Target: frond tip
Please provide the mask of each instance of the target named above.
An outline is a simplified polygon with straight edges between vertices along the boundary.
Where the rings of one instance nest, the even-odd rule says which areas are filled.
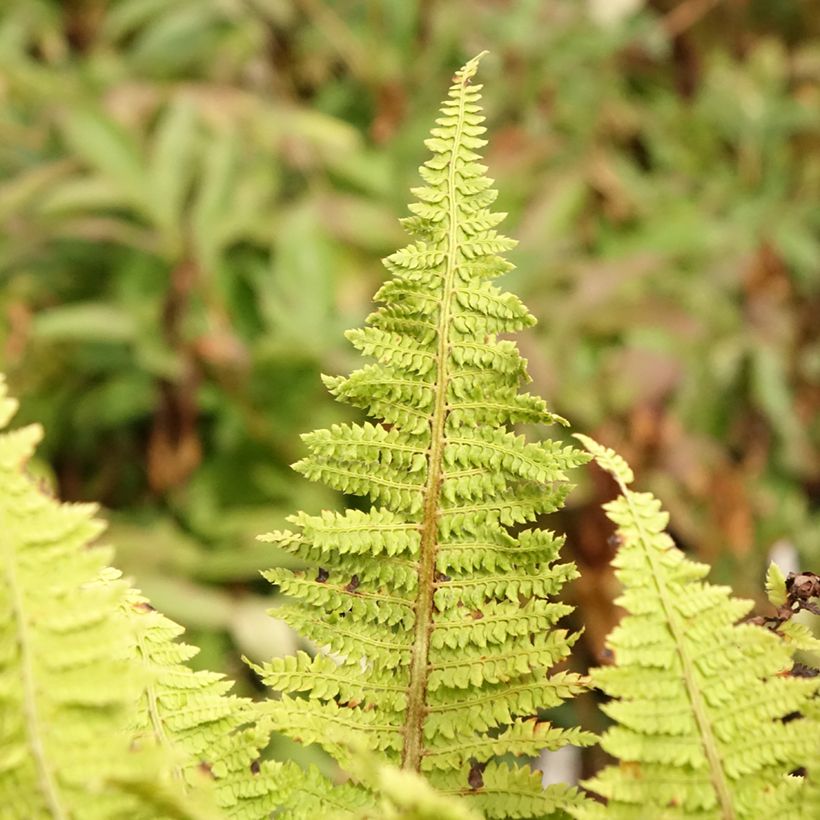
[[[591,671],[592,683],[614,699],[602,708],[616,723],[602,736],[601,747],[621,761],[619,766],[611,766],[583,784],[608,800],[608,807],[590,803],[572,811],[577,818],[713,818],[723,820],[776,816],[784,807],[797,807],[808,788],[806,778],[788,775],[806,765],[817,767],[817,724],[799,715],[807,710],[820,688],[820,679],[791,677],[793,663],[789,644],[773,632],[751,623],[736,623],[751,610],[751,602],[730,597],[730,590],[703,582],[709,567],[687,559],[665,531],[669,518],[653,495],[631,490],[632,472],[622,457],[586,437],[576,436],[619,484],[621,496],[604,506],[608,517],[616,524],[620,546],[613,563],[624,590],[617,602],[628,613],[606,642],[614,654],[614,665]],[[814,767],[808,777],[818,777]]]

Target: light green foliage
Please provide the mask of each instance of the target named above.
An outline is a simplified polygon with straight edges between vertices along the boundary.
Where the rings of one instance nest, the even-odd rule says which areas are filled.
[[[294,481],[286,469],[298,449],[295,431],[350,421],[361,405],[411,437],[429,430],[429,375],[385,385],[381,364],[328,383],[343,386],[355,408],[337,406],[318,389],[318,371],[347,372],[350,354],[339,332],[364,315],[381,257],[400,242],[394,217],[439,81],[466,42],[493,43],[498,76],[487,102],[499,135],[492,166],[519,245],[512,285],[544,321],[526,341],[531,370],[575,423],[593,430],[604,424],[640,458],[642,480],[670,501],[681,545],[715,557],[715,572],[745,591],[757,588],[766,553],[776,540],[795,544],[804,567],[816,569],[820,519],[811,497],[818,461],[816,313],[820,248],[816,206],[820,184],[817,34],[820,18],[807,3],[707,3],[673,36],[658,2],[604,25],[588,12],[627,4],[563,0],[476,4],[474,0],[363,2],[267,0],[109,0],[105,3],[5,0],[0,7],[0,367],[26,396],[25,417],[43,421],[49,434],[41,451],[67,498],[99,498],[111,512],[119,562],[163,609],[190,628],[209,668],[234,668],[238,651],[262,659],[294,642],[290,634],[257,627],[264,600],[252,591],[258,568],[305,557],[332,573],[328,553],[345,555],[352,575],[378,555],[380,580],[412,596],[415,525],[384,506],[419,502],[382,483],[377,508],[297,517],[290,556],[269,542],[247,550],[251,534],[281,524],[291,509],[338,509],[335,486]],[[146,711],[154,687],[172,772],[184,771],[191,799],[198,769],[222,772],[223,747],[204,760],[187,756],[210,742],[209,720],[177,723],[162,701],[204,704],[204,714],[224,715],[220,681],[179,671],[175,627],[133,605],[121,582],[107,574],[103,589],[147,644],[132,674],[118,677],[142,706],[123,721],[120,707],[106,707],[111,726],[137,727],[145,744],[156,727]],[[416,781],[393,791],[351,762],[350,771],[368,787],[329,786],[316,769],[247,766],[267,729],[247,726],[240,706],[236,792],[214,785],[229,812],[262,810],[276,784],[287,816],[389,811],[422,790]],[[353,642],[376,647],[390,684],[411,658],[406,640],[384,644],[385,627],[294,608],[287,617],[330,651],[319,661],[300,654],[275,673],[310,683],[326,701],[368,694],[343,662]],[[440,546],[437,570],[455,577],[511,574],[545,553],[542,536]],[[147,762],[117,770],[125,801],[168,800],[148,815],[174,814],[178,788]],[[485,616],[479,624],[436,626],[437,651],[476,651],[473,634],[497,653],[511,623]],[[523,812],[538,777],[492,764],[471,774],[487,794],[504,780],[504,810]],[[513,408],[462,399],[485,432],[500,420],[540,421],[544,405],[519,395]],[[768,618],[791,651],[811,652],[818,644],[803,622]],[[603,556],[590,527],[572,526],[593,587]],[[596,593],[579,614],[594,647],[610,600]],[[495,691],[469,709],[470,721],[502,719],[508,702]],[[558,613],[543,599],[515,622],[519,638]],[[410,485],[421,479],[418,453],[391,461]],[[20,728],[18,710],[3,731]]]
[[[186,792],[201,787],[203,778],[214,779],[215,801],[226,816],[243,820],[262,820],[277,807],[279,795],[286,792],[292,776],[282,764],[259,760],[259,751],[267,745],[271,728],[267,721],[259,721],[252,702],[229,694],[233,684],[221,674],[203,670],[194,672],[186,664],[199,650],[176,640],[184,631],[181,627],[158,612],[141,596],[132,591],[125,604],[135,635],[137,662],[143,670],[143,688],[133,724],[136,742],[149,738],[165,752],[175,775],[187,784]]]
[[[785,578],[777,563],[771,562],[766,574],[765,588],[769,602],[776,607],[782,606],[786,603],[787,597],[785,582]]]
[[[521,763],[543,750],[592,741],[588,732],[557,727],[538,715],[583,689],[577,674],[549,671],[568,654],[577,636],[554,626],[572,608],[551,599],[576,572],[574,565],[556,563],[562,539],[543,529],[509,531],[561,506],[570,487],[565,471],[587,460],[585,454],[556,442],[530,443],[506,428],[517,421],[550,423],[557,419],[540,399],[517,391],[527,372],[514,343],[497,337],[535,323],[519,299],[490,283],[513,266],[499,255],[515,244],[495,231],[504,215],[489,210],[496,196],[477,151],[485,144],[474,58],[456,74],[427,145],[433,156],[419,169],[423,182],[403,224],[415,241],[384,260],[392,277],[375,296],[382,306],[368,317],[367,327],[347,334],[354,346],[375,361],[349,376],[325,379],[337,399],[367,410],[379,422],[337,425],[304,436],[310,454],[294,466],[304,476],[374,502],[369,509],[290,517],[298,531],[278,531],[266,537],[309,565],[306,570],[275,569],[265,574],[293,603],[274,611],[321,648],[314,659],[305,654],[275,660],[258,669],[267,684],[284,695],[269,707],[280,730],[305,743],[318,743],[347,766],[351,739],[408,770],[421,772],[442,792],[464,795],[488,817],[543,817],[580,800],[576,790],[562,784],[541,789],[540,776]]]
[[[617,603],[628,612],[607,642],[614,655],[614,665],[592,670],[593,683],[614,699],[601,707],[616,722],[600,740],[603,748],[622,762],[608,767],[584,784],[608,800],[608,807],[590,803],[573,812],[578,818],[713,818],[723,820],[775,816],[787,806],[793,818],[815,816],[804,778],[788,777],[788,773],[808,764],[810,778],[817,778],[818,726],[814,720],[796,714],[813,708],[820,684],[817,678],[789,676],[793,663],[790,645],[772,631],[751,623],[737,624],[750,610],[753,603],[731,597],[730,590],[703,582],[709,567],[687,559],[665,532],[669,518],[653,495],[630,490],[631,471],[621,457],[586,437],[578,436],[603,468],[613,474],[622,495],[605,506],[608,517],[616,524],[620,545],[613,565],[624,589]]]
[[[342,499],[326,486],[293,481],[287,465],[298,457],[298,433],[353,417],[320,388],[318,372],[345,373],[355,365],[341,330],[359,324],[382,273],[378,260],[402,242],[397,219],[441,85],[464,49],[492,48],[485,102],[498,135],[489,158],[508,232],[519,239],[509,284],[541,321],[523,344],[538,387],[579,430],[608,429],[634,453],[644,484],[676,510],[676,534],[684,547],[714,558],[715,578],[750,596],[776,540],[795,545],[803,568],[819,565],[820,517],[811,493],[820,459],[820,418],[814,387],[820,373],[814,329],[820,273],[820,168],[817,51],[820,18],[811,2],[692,3],[699,10],[680,47],[661,20],[674,3],[559,0],[502,3],[344,0],[175,0],[4,0],[0,5],[0,366],[24,401],[24,417],[41,421],[48,432],[40,456],[54,466],[65,498],[98,498],[109,511],[119,564],[170,617],[187,626],[209,669],[234,669],[240,652],[259,660],[277,652],[254,650],[233,614],[265,609],[252,587],[259,568],[275,564],[277,549],[251,540],[295,509],[335,509]],[[606,558],[588,527],[576,525],[596,502],[567,510],[576,556],[602,570]],[[604,595],[578,597],[590,647],[601,644],[597,626],[612,620]],[[587,12],[593,6],[637,11],[605,26]],[[182,482],[161,488],[149,461]]]
[[[0,433],[0,733],[0,815],[4,818],[170,818],[211,816],[197,809],[197,799],[183,801],[151,746],[133,747],[130,729],[142,681],[133,661],[133,637],[124,608],[129,588],[107,565],[109,550],[88,545],[103,529],[91,505],[61,505],[42,490],[23,470],[43,432],[34,425]],[[16,402],[6,396],[5,383],[0,378],[0,430],[6,426],[16,410]]]
[[[185,664],[197,651],[177,640],[183,629],[159,613],[109,567],[110,549],[90,545],[103,529],[92,505],[59,504],[24,470],[43,431],[34,425],[0,433],[0,778],[0,818],[7,820],[114,818],[234,818],[256,820],[267,817],[295,781],[296,767],[256,760],[271,734],[268,721],[257,721],[251,702],[229,695],[230,685],[221,674],[191,670]],[[0,376],[0,429],[8,425],[17,403],[6,396],[5,383]]]

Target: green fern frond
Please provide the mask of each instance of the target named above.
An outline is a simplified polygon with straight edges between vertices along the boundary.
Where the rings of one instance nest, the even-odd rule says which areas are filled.
[[[0,433],[0,614],[0,817],[15,820],[73,818],[233,818],[255,820],[266,818],[293,794],[304,775],[297,766],[258,759],[272,732],[268,719],[260,716],[250,701],[230,695],[231,684],[218,674],[192,670],[185,664],[197,650],[177,640],[184,630],[161,614],[109,567],[110,550],[89,545],[103,529],[92,505],[62,505],[42,491],[24,471],[41,433],[39,426]],[[0,425],[7,425],[16,409],[0,376]]]
[[[276,820],[301,820],[305,818],[333,818],[337,820],[360,820],[371,815],[376,805],[376,796],[364,787],[356,783],[333,783],[314,767],[304,771],[292,762],[284,765],[282,773],[288,778],[280,777],[279,807],[275,814]]]
[[[305,772],[296,764],[263,759],[262,751],[268,744],[273,727],[263,705],[231,694],[232,683],[218,673],[193,670],[186,664],[199,650],[179,641],[184,629],[151,607],[139,593],[131,590],[125,605],[135,636],[135,654],[142,671],[142,688],[132,728],[133,741],[157,746],[173,764],[176,777],[187,785],[185,795],[190,795],[192,788],[201,788],[201,780],[207,777],[220,816],[240,820],[264,820],[274,815],[282,820],[291,816],[293,811],[318,816],[332,804],[339,812],[343,808],[352,819],[363,806],[372,804],[372,798],[353,787],[333,784],[316,770]]]
[[[603,735],[601,746],[622,762],[606,768],[584,785],[608,800],[608,805],[588,804],[572,811],[578,818],[758,818],[779,815],[786,806],[794,809],[797,818],[807,780],[787,774],[809,764],[811,778],[817,778],[817,723],[796,715],[811,708],[820,686],[818,679],[792,677],[791,647],[776,634],[752,623],[736,623],[748,613],[753,603],[730,597],[730,590],[703,582],[709,567],[687,559],[665,532],[669,517],[652,495],[631,490],[632,472],[622,457],[580,434],[578,438],[618,483],[621,496],[604,507],[616,527],[620,545],[613,563],[624,590],[617,602],[628,613],[607,640],[614,654],[614,664],[591,672],[593,683],[614,699],[602,708],[616,723]]]
[[[267,719],[261,718],[252,701],[229,694],[233,684],[218,673],[193,670],[186,664],[199,650],[179,641],[184,629],[157,611],[138,593],[132,590],[125,604],[135,637],[136,657],[141,668],[143,684],[131,729],[136,743],[156,744],[172,763],[177,777],[187,785],[187,792],[199,786],[203,778],[211,779],[216,803],[226,816],[243,820],[261,820],[268,817],[292,787],[293,774],[283,764],[260,760],[260,750],[267,745],[272,729]]]
[[[102,524],[93,518],[94,505],[59,503],[38,487],[24,469],[43,433],[39,425],[0,432],[0,817],[16,820],[46,818],[202,818],[215,816],[196,795],[184,796],[167,773],[166,760],[155,747],[135,749],[131,724],[143,680],[133,658],[133,636],[125,610],[129,587],[107,566],[110,554],[106,548],[88,546],[102,530]],[[6,428],[16,409],[16,402],[7,397],[4,379],[0,375],[0,429]]]
[[[265,574],[291,601],[274,612],[319,646],[319,655],[276,660],[257,669],[265,682],[283,696],[268,707],[279,730],[306,743],[319,743],[347,767],[351,744],[375,751],[386,761],[426,775],[434,787],[465,797],[488,816],[542,817],[581,800],[577,790],[542,786],[529,768],[495,762],[500,756],[518,756],[520,765],[544,749],[591,742],[591,735],[576,729],[560,729],[539,718],[540,709],[555,706],[584,688],[579,675],[552,672],[578,638],[555,625],[570,609],[552,599],[576,573],[574,566],[557,562],[562,539],[539,529],[511,532],[560,507],[569,489],[567,471],[589,459],[584,452],[552,441],[532,444],[508,428],[517,422],[566,424],[537,397],[518,392],[527,368],[513,341],[497,338],[535,323],[520,300],[489,282],[513,266],[499,255],[515,244],[495,231],[504,215],[489,210],[497,195],[476,151],[484,146],[476,57],[457,72],[427,144],[433,156],[419,169],[424,185],[412,190],[418,199],[404,223],[415,241],[383,260],[392,277],[375,296],[381,307],[347,337],[360,352],[376,361],[346,377],[325,377],[326,385],[339,400],[367,410],[375,422],[339,425],[304,436],[309,454],[294,466],[303,476],[370,500],[370,509],[290,517],[294,529],[264,535],[308,566],[306,570],[275,569]]]

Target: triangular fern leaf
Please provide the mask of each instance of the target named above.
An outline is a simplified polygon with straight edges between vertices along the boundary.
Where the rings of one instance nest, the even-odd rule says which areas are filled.
[[[721,820],[775,816],[800,804],[807,781],[787,774],[809,764],[811,778],[818,777],[816,723],[796,714],[809,710],[820,685],[819,679],[791,677],[791,647],[780,637],[759,625],[737,622],[749,612],[753,603],[732,598],[729,589],[704,582],[709,567],[687,559],[664,530],[669,519],[654,496],[629,489],[634,476],[622,457],[580,434],[578,438],[618,484],[621,496],[604,506],[608,516],[616,525],[619,548],[613,563],[624,590],[617,602],[628,613],[607,639],[614,656],[614,665],[591,671],[592,682],[613,699],[602,708],[616,723],[603,735],[601,746],[622,762],[608,767],[584,785],[608,800],[608,805],[588,804],[572,811],[578,818],[713,818]]]
[[[374,422],[340,425],[305,435],[308,454],[295,467],[301,474],[347,493],[365,496],[373,505],[369,510],[292,516],[294,529],[264,536],[299,558],[308,569],[276,569],[264,574],[291,602],[272,613],[288,621],[320,648],[319,656],[277,660],[258,669],[264,680],[284,697],[268,706],[280,730],[304,742],[321,744],[345,766],[351,739],[406,770],[425,773],[433,785],[467,798],[490,817],[506,816],[501,795],[515,795],[516,817],[547,816],[581,799],[576,789],[543,790],[530,769],[492,762],[501,756],[513,756],[519,766],[543,749],[592,742],[589,733],[559,729],[538,717],[540,708],[555,706],[583,689],[580,677],[553,671],[578,637],[555,627],[568,608],[552,600],[576,569],[556,561],[563,539],[538,529],[519,531],[542,514],[560,508],[569,489],[567,472],[589,458],[579,450],[550,441],[532,444],[508,428],[517,422],[566,423],[536,397],[518,392],[527,367],[512,340],[497,338],[535,323],[519,299],[488,282],[513,267],[499,255],[515,245],[495,230],[504,215],[490,210],[496,194],[476,151],[484,145],[476,57],[457,72],[427,145],[433,156],[419,169],[424,183],[413,191],[418,199],[405,223],[415,240],[383,261],[393,277],[375,295],[381,306],[348,339],[374,362],[346,377],[324,377],[329,389],[339,400],[367,410]],[[476,781],[479,770],[487,771],[486,787]]]

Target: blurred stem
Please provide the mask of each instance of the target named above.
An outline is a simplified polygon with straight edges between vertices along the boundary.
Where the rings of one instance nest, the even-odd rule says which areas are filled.
[[[190,297],[199,279],[199,268],[192,258],[187,256],[171,270],[168,294],[163,308],[162,323],[166,341],[172,349],[179,351],[183,364],[182,375],[175,381],[159,379],[160,402],[155,414],[149,439],[148,466],[149,483],[156,492],[162,493],[184,482],[200,462],[202,452],[197,430],[198,409],[196,395],[201,377],[201,371],[194,349],[184,340],[182,327],[189,305]]]

